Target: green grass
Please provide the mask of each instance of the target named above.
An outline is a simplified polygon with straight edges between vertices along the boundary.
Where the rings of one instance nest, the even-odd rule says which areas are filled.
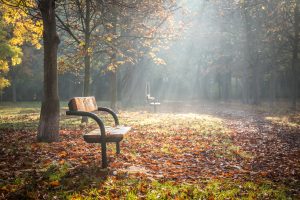
[[[87,189],[80,193],[76,192],[67,195],[63,198],[70,199],[127,199],[131,200],[144,198],[148,200],[167,199],[217,199],[221,200],[232,199],[276,199],[280,200],[287,199],[284,187],[280,186],[275,188],[271,183],[267,182],[256,183],[252,182],[233,182],[230,180],[210,180],[198,183],[190,184],[180,184],[170,181],[164,182],[135,179],[118,180],[114,178],[106,180],[99,188]]]
[[[67,173],[70,167],[70,165],[66,163],[62,164],[63,165],[58,165],[54,163],[52,163],[52,164],[48,166],[46,173],[44,174],[49,180],[50,181],[61,181],[61,180]]]
[[[0,129],[11,129],[15,130],[24,129],[32,129],[37,127],[38,118],[39,118],[40,103],[36,102],[11,103],[7,102],[8,103],[1,103],[0,106]]]
[[[270,121],[272,123],[279,125],[287,126],[293,128],[299,128],[300,126],[300,113],[295,113],[297,114],[285,114],[269,116],[266,117],[266,120]]]
[[[110,168],[107,170],[100,170],[99,161],[93,162],[87,159],[85,164],[76,164],[72,159],[80,160],[87,155],[99,153],[99,149],[94,146],[80,143],[73,138],[67,140],[63,137],[62,142],[51,144],[30,142],[24,145],[23,141],[18,139],[5,146],[1,144],[4,155],[11,155],[22,151],[20,155],[41,159],[37,162],[32,164],[33,171],[17,173],[6,179],[0,179],[0,194],[20,194],[23,198],[40,199],[45,194],[45,199],[126,199],[130,200],[137,199],[264,199],[292,199],[288,193],[289,189],[281,183],[276,183],[265,177],[254,180],[246,174],[241,173],[242,178],[237,178],[233,176],[213,175],[200,176],[196,173],[189,172],[189,162],[193,163],[193,158],[183,163],[177,160],[186,159],[186,155],[195,155],[203,159],[198,164],[208,162],[206,158],[223,162],[236,162],[237,157],[245,163],[253,157],[252,153],[235,144],[230,135],[230,131],[225,125],[222,119],[214,116],[193,114],[177,114],[119,111],[121,123],[132,126],[133,130],[123,142],[122,155],[116,157],[109,146]],[[38,123],[40,103],[36,102],[27,102],[23,103],[0,103],[0,131],[4,133],[8,130],[27,130],[34,135]],[[65,115],[66,102],[61,102],[61,119],[60,123],[61,129],[72,130],[83,128],[80,124],[80,117],[70,117]],[[150,174],[129,173],[126,166],[141,166],[150,170]],[[179,177],[182,173],[199,177],[192,181]],[[112,118],[106,115],[102,117],[108,124],[112,124]],[[160,169],[166,176],[158,178],[155,172]],[[59,153],[67,151],[68,155],[59,157]],[[95,123],[90,123],[87,128],[95,127]],[[212,173],[215,166],[206,169]],[[15,164],[21,161],[10,160]],[[117,163],[126,164],[118,167]],[[23,138],[22,134],[16,136]],[[68,157],[70,153],[74,157]],[[69,147],[69,142],[73,142]],[[175,182],[174,177],[178,178]]]
[[[19,102],[15,103],[9,102],[0,102],[0,130],[36,130],[38,126],[38,122],[40,113],[41,102]],[[80,126],[81,122],[80,117],[68,116],[65,115],[65,111],[68,109],[67,102],[60,102],[60,106],[61,110],[60,115],[60,125],[61,129],[73,129]],[[110,123],[113,121],[109,117],[105,116],[102,118]],[[107,102],[99,102],[99,105],[107,105]],[[95,125],[95,123],[90,119],[91,125]]]

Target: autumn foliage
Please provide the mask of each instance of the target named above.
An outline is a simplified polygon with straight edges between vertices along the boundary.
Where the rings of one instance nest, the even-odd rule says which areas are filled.
[[[296,135],[299,131],[299,121],[294,117],[290,119],[293,127],[286,123],[280,125],[271,118],[264,118],[268,113],[257,114],[248,109],[238,109],[234,107],[197,107],[198,114],[154,114],[146,111],[140,112],[120,112],[121,123],[132,126],[133,130],[127,135],[121,145],[121,155],[115,155],[115,145],[109,145],[108,152],[109,166],[108,170],[101,170],[101,149],[99,145],[85,143],[82,137],[83,133],[97,126],[93,123],[86,127],[82,127],[77,124],[80,120],[64,116],[62,120],[61,141],[51,144],[35,142],[35,133],[31,131],[34,124],[26,130],[20,130],[17,123],[12,126],[7,125],[1,129],[2,168],[1,173],[2,178],[0,190],[3,197],[12,198],[29,198],[38,199],[42,198],[77,199],[91,198],[110,199],[128,198],[157,199],[163,198],[170,199],[183,199],[192,198],[215,199],[239,198],[266,199],[294,197],[300,194],[297,187],[299,172],[299,139]],[[1,120],[32,118],[28,123],[36,121],[35,112],[31,111],[24,114],[8,115],[2,115]],[[109,116],[101,114],[107,122],[113,122]]]

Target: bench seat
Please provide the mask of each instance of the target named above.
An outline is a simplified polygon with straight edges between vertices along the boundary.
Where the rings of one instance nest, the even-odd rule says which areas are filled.
[[[66,115],[70,115],[87,117],[91,118],[98,124],[99,128],[92,131],[88,133],[83,136],[85,141],[89,143],[101,143],[102,165],[103,168],[107,168],[108,164],[106,151],[107,151],[106,147],[106,143],[111,142],[116,142],[116,153],[119,154],[120,152],[120,142],[123,138],[123,135],[130,131],[131,127],[120,126],[118,117],[114,111],[108,108],[102,107],[98,107],[96,101],[95,97],[74,97],[68,102],[69,109],[66,113]],[[94,112],[98,111],[105,112],[110,114],[113,118],[115,123],[115,127],[105,127],[104,123],[101,118],[97,116]]]
[[[150,105],[157,106],[157,105],[161,105],[161,103],[157,102],[151,102]]]
[[[123,138],[124,134],[125,134],[131,130],[131,127],[121,126],[118,126],[114,127],[105,127],[106,136],[105,137],[105,142],[120,142]],[[100,129],[96,129],[84,135],[84,140],[89,143],[100,143],[102,142],[101,133]]]

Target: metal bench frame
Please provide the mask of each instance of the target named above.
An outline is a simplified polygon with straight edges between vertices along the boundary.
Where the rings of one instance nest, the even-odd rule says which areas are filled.
[[[96,142],[101,144],[102,164],[102,168],[107,168],[108,164],[106,151],[107,151],[106,143],[111,142],[116,142],[116,153],[119,154],[120,152],[120,141],[124,138],[118,138],[114,140],[116,141],[107,141],[107,137],[104,124],[100,117],[99,117],[95,114],[93,112],[69,110],[70,111],[66,111],[66,115],[83,116],[91,118],[97,123],[100,129],[100,141],[96,141]],[[98,107],[98,109],[94,111],[103,111],[108,113],[114,118],[115,126],[118,126],[119,124],[119,120],[115,112],[108,108],[102,107]],[[95,142],[88,142],[91,143],[95,143]],[[84,140],[87,142],[89,141]]]

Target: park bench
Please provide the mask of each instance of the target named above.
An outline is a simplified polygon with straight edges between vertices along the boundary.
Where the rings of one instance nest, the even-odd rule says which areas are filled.
[[[156,98],[150,95],[150,82],[146,82],[146,103],[153,107],[154,112],[158,111],[157,110],[157,107],[160,106],[160,102],[159,102],[158,98]]]
[[[160,106],[160,103],[158,99],[154,97],[150,96],[150,94],[147,94],[146,96],[146,100],[149,105],[152,106],[153,106],[153,110],[156,114],[157,110],[157,107]]]
[[[83,135],[84,140],[88,143],[101,143],[102,163],[102,168],[107,168],[108,164],[107,160],[106,147],[106,143],[110,143],[112,142],[116,143],[116,153],[119,154],[120,152],[120,142],[123,138],[124,134],[126,134],[132,128],[119,125],[119,120],[115,112],[108,108],[98,107],[96,102],[95,97],[74,97],[68,102],[69,110],[65,112],[68,115],[82,116],[91,118],[97,122],[99,128],[87,133]],[[104,126],[104,122],[94,112],[97,111],[103,111],[109,113],[114,119],[115,127],[108,127]]]

